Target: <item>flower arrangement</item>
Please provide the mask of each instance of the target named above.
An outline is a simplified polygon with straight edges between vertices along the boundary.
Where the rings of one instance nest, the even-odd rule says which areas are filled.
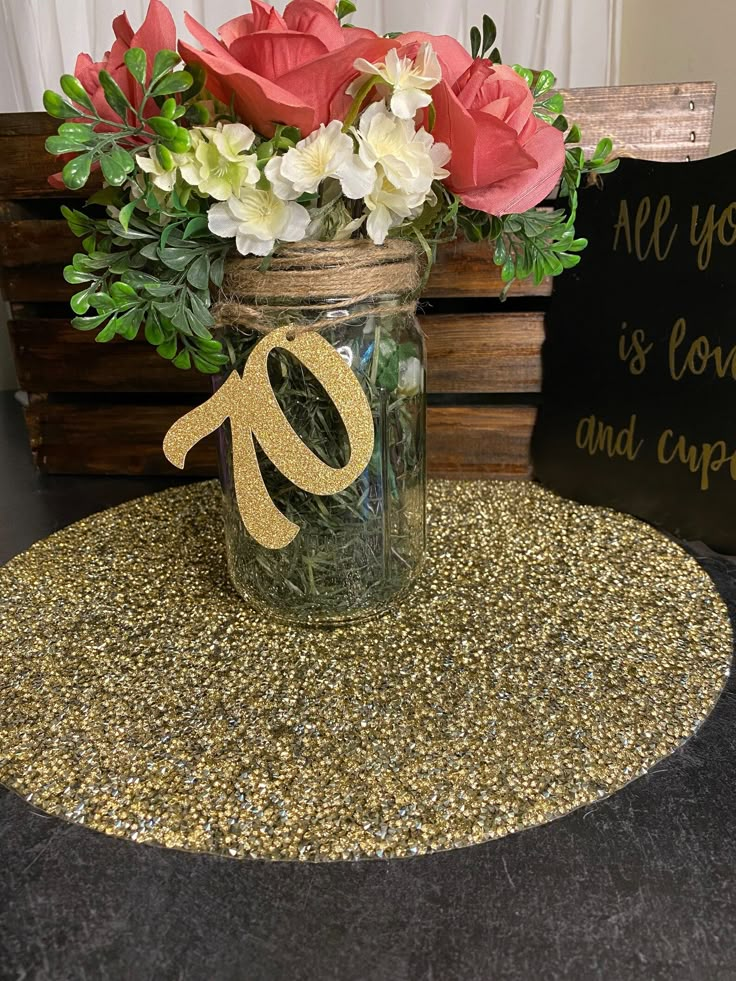
[[[134,32],[124,13],[113,22],[115,42],[100,64],[80,54],[74,73],[61,77],[62,94],[45,92],[45,110],[63,121],[46,147],[66,160],[56,183],[77,191],[99,170],[104,186],[88,199],[108,209],[104,217],[65,207],[64,214],[84,248],[65,271],[66,280],[82,287],[72,298],[75,328],[98,331],[97,341],[135,337],[142,328],[148,341],[177,367],[215,374],[229,361],[213,331],[212,298],[222,284],[226,258],[232,253],[261,257],[265,268],[282,243],[368,238],[379,247],[392,238],[414,239],[426,254],[428,269],[440,244],[462,235],[472,241],[488,241],[505,284],[532,276],[537,281],[576,265],[587,242],[575,237],[574,222],[581,176],[613,169],[610,140],[601,140],[591,160],[585,160],[577,127],[568,125],[552,73],[502,65],[490,17],[471,32],[471,53],[450,37],[416,32],[382,37],[345,22],[356,8],[349,0],[291,0],[282,15],[262,0],[252,0],[252,11],[221,26],[218,39],[188,15],[186,24],[198,46],[177,39],[173,18],[161,0],[151,0],[144,23]],[[562,207],[540,210],[537,206],[558,189]]]

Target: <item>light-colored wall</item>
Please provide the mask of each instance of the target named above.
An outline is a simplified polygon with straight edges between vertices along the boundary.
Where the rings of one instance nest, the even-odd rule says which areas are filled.
[[[714,154],[736,148],[736,115],[733,108],[736,97],[736,73],[733,54],[736,35],[736,0],[701,0],[694,4],[689,0],[623,0],[620,80],[622,84],[676,81],[716,81],[718,89],[712,148]]]

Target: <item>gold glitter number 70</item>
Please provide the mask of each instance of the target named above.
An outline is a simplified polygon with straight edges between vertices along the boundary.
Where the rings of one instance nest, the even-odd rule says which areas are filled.
[[[306,492],[319,495],[335,494],[347,488],[366,468],[373,452],[374,428],[370,405],[355,375],[334,348],[317,332],[304,332],[294,335],[290,327],[284,327],[270,332],[254,347],[248,358],[242,377],[235,371],[210,399],[181,418],[168,431],[163,443],[164,454],[173,465],[183,469],[188,451],[199,441],[213,432],[229,418],[231,422],[234,484],[238,506],[246,531],[265,548],[282,549],[296,537],[300,528],[280,512],[269,496],[257,461],[254,437],[268,458],[289,481]],[[268,377],[267,364],[269,353],[279,347],[289,350],[318,380],[336,407],[345,426],[350,445],[350,460],[340,469],[329,467],[305,445],[290,425],[276,399]]]

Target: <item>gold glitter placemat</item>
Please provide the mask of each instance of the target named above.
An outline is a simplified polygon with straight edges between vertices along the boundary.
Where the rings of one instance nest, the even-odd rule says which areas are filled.
[[[706,574],[680,547],[631,517],[566,501],[533,484],[435,482],[430,489],[430,558],[418,587],[400,608],[384,619],[332,631],[293,628],[269,622],[246,608],[226,582],[217,487],[213,484],[184,486],[95,515],[38,544],[0,570],[0,780],[47,812],[107,833],[144,842],[244,857],[315,860],[408,855],[472,844],[542,823],[615,791],[671,752],[697,728],[719,696],[730,662],[732,639],[726,608]]]

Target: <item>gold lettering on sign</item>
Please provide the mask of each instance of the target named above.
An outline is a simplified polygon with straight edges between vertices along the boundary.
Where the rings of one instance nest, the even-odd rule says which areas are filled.
[[[374,444],[374,427],[371,408],[357,378],[335,349],[317,332],[294,333],[290,327],[283,327],[266,334],[250,352],[242,377],[235,371],[210,399],[177,421],[167,433],[164,442],[164,454],[175,467],[183,468],[187,454],[194,445],[229,419],[232,432],[233,473],[237,503],[246,531],[265,548],[279,549],[289,544],[299,532],[298,525],[286,518],[271,500],[258,465],[254,439],[274,465],[292,484],[311,494],[329,495],[341,492],[358,478],[370,461]],[[305,445],[288,422],[271,387],[267,369],[268,355],[276,348],[283,348],[300,361],[320,383],[338,411],[346,430],[350,446],[350,461],[340,469],[329,467]]]
[[[576,432],[576,444],[578,448],[585,451],[592,456],[598,453],[603,453],[610,458],[620,456],[632,461],[636,459],[643,445],[643,440],[635,442],[637,415],[631,415],[629,424],[618,432],[611,426],[598,419],[594,414],[579,420]]]
[[[736,450],[730,453],[726,444],[722,439],[713,443],[705,442],[698,446],[689,444],[685,436],[681,435],[676,438],[673,430],[668,429],[662,432],[657,445],[657,459],[660,464],[668,464],[676,462],[686,465],[690,472],[700,476],[700,490],[707,491],[710,486],[710,476],[728,465],[731,479],[736,481]]]
[[[720,216],[716,217],[716,205],[710,205],[700,226],[700,206],[694,206],[692,210],[690,237],[691,245],[697,248],[698,268],[704,272],[709,266],[712,256],[714,239],[727,248],[736,244],[736,201],[724,208]]]
[[[621,200],[617,222],[614,228],[614,238],[613,251],[617,251],[623,235],[627,253],[635,255],[641,261],[645,261],[653,251],[657,261],[666,261],[672,248],[678,228],[676,223],[665,243],[665,230],[671,215],[671,198],[665,194],[658,202],[654,211],[652,228],[648,228],[652,214],[652,200],[647,196],[640,201],[633,219],[633,227],[629,205],[626,199]]]
[[[713,346],[706,336],[699,336],[690,342],[682,356],[679,351],[685,343],[687,331],[687,320],[681,317],[675,324],[670,334],[669,349],[669,371],[672,379],[679,382],[687,372],[696,376],[702,375],[711,368],[719,379],[730,378],[736,381],[736,344],[726,353],[719,345]]]
[[[632,331],[629,336],[625,333],[628,329],[628,323],[624,322],[621,328],[623,332],[619,339],[619,357],[628,367],[631,374],[640,375],[645,371],[647,364],[647,356],[654,347],[653,343],[646,344],[646,336],[644,331],[638,328]]]

